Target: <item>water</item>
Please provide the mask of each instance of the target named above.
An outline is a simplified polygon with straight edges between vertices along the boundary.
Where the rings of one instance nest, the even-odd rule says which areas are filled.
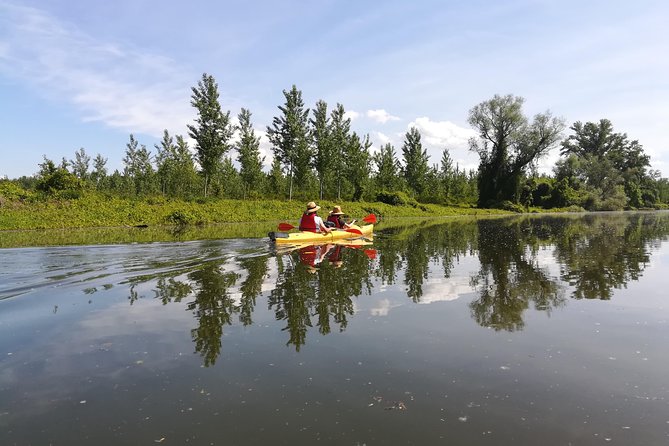
[[[666,445],[669,441],[669,307],[666,295],[669,270],[669,213],[638,213],[430,221],[390,224],[378,231],[372,245],[277,250],[263,239],[245,239],[8,249],[0,249],[0,445],[235,444],[417,444]]]

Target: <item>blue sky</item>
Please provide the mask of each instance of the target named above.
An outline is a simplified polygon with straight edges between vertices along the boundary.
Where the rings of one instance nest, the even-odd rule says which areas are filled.
[[[187,134],[186,125],[196,116],[190,104],[190,90],[206,71],[217,79],[223,107],[235,116],[242,106],[250,109],[257,132],[262,134],[284,100],[282,91],[296,84],[309,108],[322,98],[332,107],[340,101],[352,117],[352,129],[361,134],[369,134],[376,146],[391,141],[400,155],[403,136],[411,125],[419,128],[432,162],[437,164],[444,147],[462,167],[475,168],[479,159],[467,149],[467,139],[474,134],[466,119],[470,108],[498,93],[524,96],[527,115],[549,110],[569,123],[611,119],[615,130],[639,141],[651,158],[652,167],[669,177],[669,25],[669,1],[532,0],[502,1],[259,1],[229,2],[194,0],[187,2],[118,0],[112,2],[71,0],[0,0],[0,178],[36,174],[43,155],[57,161],[83,147],[92,157],[99,153],[108,159],[108,170],[120,169],[130,132],[151,150],[166,128],[173,134]],[[558,157],[557,151],[541,162],[547,172]],[[272,157],[266,140],[262,141],[268,165]]]

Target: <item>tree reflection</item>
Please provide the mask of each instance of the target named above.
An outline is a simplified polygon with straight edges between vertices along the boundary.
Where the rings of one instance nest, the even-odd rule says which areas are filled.
[[[498,221],[484,220],[478,222],[480,271],[471,279],[471,283],[481,295],[470,303],[471,315],[480,325],[498,330],[516,331],[524,328],[523,313],[532,303],[536,309],[549,312],[553,308],[563,305],[564,299],[560,286],[549,276],[548,272],[539,266],[536,258],[537,246],[546,235],[544,226],[535,227],[537,221],[525,220]]]
[[[314,245],[301,248],[282,257],[276,284],[269,297],[269,307],[274,310],[276,319],[285,321],[286,325],[283,330],[289,333],[288,345],[293,345],[298,352],[305,343],[308,328],[312,327],[314,315],[320,334],[330,334],[332,321],[338,326],[340,331],[344,331],[348,323],[348,316],[352,315],[354,310],[352,297],[371,292],[372,287],[369,267],[370,257],[364,246],[359,249],[337,245]]]
[[[611,299],[615,290],[640,277],[650,261],[652,252],[669,233],[669,213],[637,213],[633,214],[526,216],[476,220],[458,219],[399,223],[382,231],[371,246],[315,245],[272,253],[240,253],[209,250],[207,258],[174,266],[167,262],[149,270],[159,272],[130,278],[130,303],[140,298],[138,285],[153,281],[155,296],[164,303],[188,301],[187,309],[193,312],[198,325],[190,332],[197,351],[203,358],[205,366],[213,365],[221,352],[224,326],[238,322],[244,326],[251,325],[258,298],[266,290],[267,307],[286,332],[287,344],[299,351],[306,343],[309,330],[315,327],[321,335],[346,329],[355,310],[355,297],[374,293],[374,285],[402,287],[408,301],[420,303],[429,286],[434,294],[435,277],[447,282],[463,258],[469,258],[467,265],[478,257],[477,272],[462,272],[476,296],[469,304],[470,316],[481,326],[510,331],[524,329],[524,313],[530,308],[548,313],[564,305],[568,296],[578,299]]]
[[[638,280],[650,260],[650,250],[662,240],[666,238],[669,231],[667,218],[662,218],[657,214],[614,215],[603,216],[589,215],[573,224],[556,239],[556,258],[563,265],[562,278],[574,288],[572,296],[578,299],[598,299],[607,300],[611,298],[614,289],[623,288],[630,280]]]
[[[195,344],[195,349],[203,358],[205,366],[213,365],[220,353],[223,330],[223,326],[231,324],[231,316],[236,310],[235,304],[229,292],[229,288],[235,284],[240,275],[235,272],[226,272],[222,270],[217,262],[207,264],[202,268],[189,274],[189,278],[194,282],[195,300],[188,303],[187,309],[193,312],[198,323],[197,327],[191,330],[191,335]]]

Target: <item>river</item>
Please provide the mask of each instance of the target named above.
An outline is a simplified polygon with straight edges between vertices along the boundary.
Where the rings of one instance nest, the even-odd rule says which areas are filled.
[[[669,212],[528,216],[476,219],[407,220],[379,227],[372,241],[353,246],[311,246],[293,250],[274,247],[267,239],[249,238],[10,248],[0,249],[0,445],[117,445],[122,444],[285,445],[534,445],[664,445],[669,443],[669,242]]]

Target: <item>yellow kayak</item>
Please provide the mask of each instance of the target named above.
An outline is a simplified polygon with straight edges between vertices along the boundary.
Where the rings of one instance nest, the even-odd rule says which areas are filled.
[[[317,233],[305,231],[291,232],[292,233],[282,232],[271,232],[268,234],[269,238],[279,244],[298,244],[307,242],[326,243],[331,241],[349,239],[353,239],[361,237],[367,238],[371,238],[373,234],[373,224],[362,226],[352,225],[350,229],[356,229],[362,232],[362,235],[353,233],[338,229],[334,229],[328,233]]]

